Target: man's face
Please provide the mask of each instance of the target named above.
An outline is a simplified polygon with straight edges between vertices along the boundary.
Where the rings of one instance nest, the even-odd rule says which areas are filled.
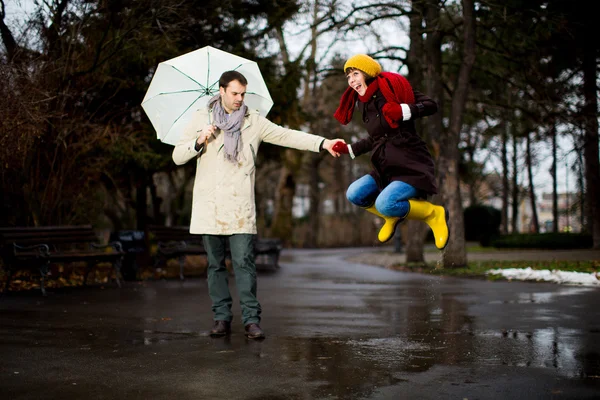
[[[232,80],[226,88],[220,87],[220,93],[222,101],[222,104],[226,112],[229,114],[240,109],[243,103],[244,98],[246,93],[246,86],[241,84],[238,80]]]

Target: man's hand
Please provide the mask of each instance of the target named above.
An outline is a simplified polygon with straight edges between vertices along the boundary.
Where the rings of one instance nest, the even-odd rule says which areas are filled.
[[[335,149],[335,145],[338,149],[341,148],[346,148],[346,154],[347,152],[347,147],[344,140],[342,139],[336,139],[330,140],[326,139],[323,144],[323,148],[327,150],[332,156],[336,157],[340,157],[341,153],[340,151]]]
[[[214,125],[207,125],[199,131],[199,136],[197,140],[198,145],[205,144],[206,142],[210,137],[211,136],[215,134],[216,128]]]

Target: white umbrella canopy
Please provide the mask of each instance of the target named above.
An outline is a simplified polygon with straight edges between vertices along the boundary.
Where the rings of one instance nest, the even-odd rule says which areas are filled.
[[[272,99],[256,62],[235,55],[212,47],[207,46],[166,61],[159,63],[142,103],[142,107],[146,113],[157,133],[158,139],[167,144],[175,145],[183,133],[183,129],[188,123],[196,110],[206,106],[209,99],[219,92],[219,79],[222,73],[229,70],[236,70],[246,77],[248,83],[246,95],[244,101],[249,109],[256,109],[262,116],[266,116],[273,105]]]

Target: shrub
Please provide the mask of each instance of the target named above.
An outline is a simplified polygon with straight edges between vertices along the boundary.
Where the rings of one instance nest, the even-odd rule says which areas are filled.
[[[464,212],[465,234],[465,239],[468,241],[479,241],[482,247],[486,247],[490,246],[493,239],[499,236],[499,231],[501,223],[501,211],[491,206],[479,205],[476,205],[465,208]]]
[[[591,248],[593,244],[592,236],[588,234],[578,233],[543,233],[539,234],[512,234],[499,237],[492,242],[493,246],[499,248],[517,248],[540,249],[578,249]]]

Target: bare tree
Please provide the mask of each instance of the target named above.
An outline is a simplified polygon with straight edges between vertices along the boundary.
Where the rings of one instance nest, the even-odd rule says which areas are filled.
[[[540,227],[538,218],[536,197],[535,192],[535,188],[533,176],[533,158],[531,146],[531,138],[530,133],[526,133],[526,159],[528,176],[529,184],[529,192],[530,204],[532,212],[532,219],[531,224],[535,233],[540,233]]]
[[[467,100],[471,72],[475,61],[475,13],[473,0],[462,0],[463,26],[462,59],[452,98],[449,128],[441,141],[440,156],[438,160],[442,193],[444,203],[450,214],[449,224],[451,231],[447,247],[443,254],[443,261],[444,267],[454,267],[467,265],[466,248],[464,229],[464,222],[458,166],[459,160],[458,146],[463,122],[463,117]]]

